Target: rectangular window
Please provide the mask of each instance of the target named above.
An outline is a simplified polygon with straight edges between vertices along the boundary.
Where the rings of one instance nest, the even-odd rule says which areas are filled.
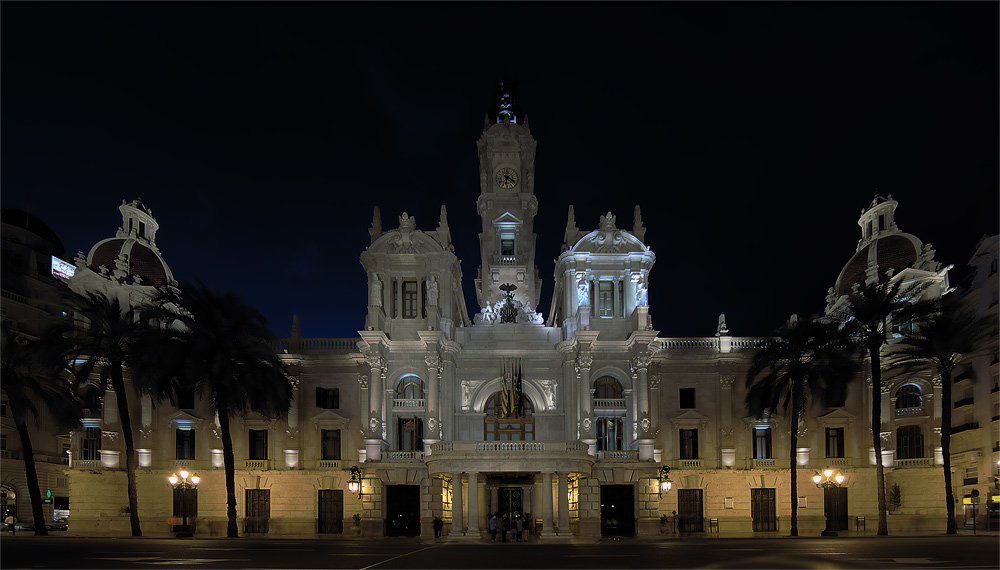
[[[2,434],[1,436],[0,434],[0,450],[7,450],[7,438],[6,434]]]
[[[501,239],[501,255],[506,256],[511,256],[515,255],[514,240],[512,239]]]
[[[623,317],[626,316],[625,307],[624,280],[617,281],[618,285],[618,314]]]
[[[977,468],[965,468],[965,476],[963,480],[963,485],[974,485],[978,484],[978,473]]]
[[[421,292],[420,297],[421,301],[420,306],[421,318],[426,319],[427,317],[426,313],[427,301],[427,281],[421,281]]]
[[[897,429],[897,459],[911,459],[923,457],[923,443],[922,434],[919,426],[904,426]]]
[[[398,309],[399,293],[398,288],[399,282],[393,279],[392,284],[392,305],[391,314],[392,318],[398,318]]]
[[[841,427],[839,428],[826,428],[826,458],[844,458],[844,432],[845,428]]]
[[[321,430],[321,451],[323,460],[337,460],[341,459],[341,434],[340,430],[324,430]]]
[[[139,236],[144,238],[146,237],[145,232],[146,228],[145,223],[140,221],[139,224]]]
[[[698,429],[679,429],[680,449],[680,459],[698,459]]]
[[[614,451],[623,449],[623,421],[619,418],[605,418],[597,418],[597,447],[598,451]]]
[[[268,446],[268,433],[267,429],[261,430],[250,429],[249,432],[249,440],[248,459],[255,460],[266,460],[268,457],[267,444]]]
[[[328,388],[316,387],[316,407],[324,409],[339,409],[339,389],[335,388]]]
[[[691,409],[695,408],[695,388],[681,388],[679,391],[679,408],[684,409]]]
[[[398,441],[399,451],[423,451],[422,428],[422,420],[419,418],[398,418],[398,431],[397,435]]]
[[[610,317],[614,316],[614,282],[610,281],[598,281],[599,309],[598,315],[602,317]]]
[[[181,409],[194,409],[194,389],[178,389],[176,393],[178,400],[177,407]]]
[[[81,442],[81,460],[95,460],[100,459],[101,439],[102,434],[100,428],[96,427],[87,427]]]
[[[405,281],[403,284],[403,318],[417,318],[418,307],[417,302],[418,298],[417,293],[417,281]]]
[[[0,417],[7,417],[7,407],[8,407],[6,398],[2,399],[0,399]]]
[[[885,229],[885,219],[884,215],[879,215],[878,220],[879,231],[884,231]]]
[[[195,431],[190,429],[176,429],[176,460],[195,460]]]
[[[752,431],[754,432],[754,459],[771,459],[771,428],[756,428]]]

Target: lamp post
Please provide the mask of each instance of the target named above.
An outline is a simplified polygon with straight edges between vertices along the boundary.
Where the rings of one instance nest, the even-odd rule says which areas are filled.
[[[183,469],[179,472],[180,477],[176,474],[172,474],[168,477],[168,481],[175,490],[180,490],[181,501],[181,512],[183,521],[183,528],[181,532],[177,533],[176,537],[192,537],[193,535],[188,526],[187,520],[188,514],[188,497],[192,490],[196,490],[197,486],[200,481],[200,477],[196,473],[189,476],[189,472]]]
[[[348,488],[351,492],[355,493],[359,493],[361,486],[361,469],[356,465],[351,467],[350,471],[351,473],[351,477],[348,483]]]
[[[670,467],[664,464],[660,469],[658,473],[658,478],[660,482],[660,496],[662,497],[663,492],[669,492],[672,486],[672,482],[669,477]]]
[[[834,471],[828,468],[823,471],[822,475],[819,473],[814,473],[813,480],[818,488],[824,488],[824,512],[826,519],[826,529],[822,531],[821,536],[838,536],[837,531],[831,529],[831,512],[832,502],[831,497],[835,493],[834,489],[839,488],[845,479],[844,474],[838,473],[834,476]],[[845,510],[847,505],[842,505]]]

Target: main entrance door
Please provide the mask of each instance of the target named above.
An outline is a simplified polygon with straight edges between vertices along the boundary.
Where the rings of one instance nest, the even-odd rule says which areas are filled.
[[[847,505],[848,489],[845,487],[826,487],[824,495],[824,501],[826,509],[827,521],[827,530],[834,531],[840,531],[847,530]]]
[[[420,487],[416,485],[386,485],[386,536],[420,536]]]
[[[523,498],[523,491],[521,487],[500,487],[497,491],[497,516],[499,521],[505,513],[508,517],[508,521],[512,521],[517,515],[524,515],[523,511],[524,505]]]
[[[635,536],[634,504],[634,485],[601,485],[601,536]]]
[[[270,489],[245,489],[245,517],[244,521],[245,525],[244,530],[245,533],[267,533],[269,529],[270,495]]]
[[[753,488],[751,491],[751,506],[752,530],[756,532],[761,531],[777,531],[776,518],[776,488]]]
[[[678,527],[679,532],[703,532],[703,501],[701,489],[680,489],[678,492],[678,518],[679,522]]]
[[[318,527],[317,531],[320,533],[343,533],[343,490],[318,490]]]

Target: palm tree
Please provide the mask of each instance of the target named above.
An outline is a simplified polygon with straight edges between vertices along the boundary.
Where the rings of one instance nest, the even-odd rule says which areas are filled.
[[[284,417],[288,412],[292,396],[292,389],[285,365],[272,348],[273,333],[268,329],[266,319],[259,311],[243,303],[239,295],[207,289],[200,281],[197,287],[185,282],[173,289],[163,290],[155,302],[158,309],[146,315],[172,324],[146,339],[156,343],[160,350],[148,353],[160,356],[140,363],[143,371],[149,370],[146,388],[154,397],[168,397],[178,384],[191,386],[199,395],[207,393],[210,404],[217,414],[222,439],[227,493],[228,537],[238,537],[235,489],[235,464],[230,421],[233,416],[244,417],[250,410],[267,418]]]
[[[28,414],[38,419],[39,411],[36,402],[42,402],[58,424],[70,428],[79,418],[79,407],[68,382],[55,375],[46,375],[38,349],[38,341],[27,338],[12,328],[5,320],[2,324],[2,340],[0,376],[3,380],[3,389],[8,399],[8,406],[19,435],[31,505],[35,536],[47,535],[42,506],[42,502],[30,435],[27,424]]]
[[[960,297],[953,293],[925,303],[929,314],[918,322],[915,331],[906,335],[888,357],[890,366],[904,372],[932,369],[941,377],[942,394],[941,444],[942,448],[947,519],[946,534],[957,534],[953,490],[951,480],[950,440],[952,428],[952,375],[964,356],[982,346],[992,335],[996,328],[996,314],[991,312],[987,318],[978,318],[975,313],[964,308]]]
[[[100,292],[74,293],[67,294],[64,301],[73,319],[57,321],[47,332],[43,340],[49,352],[49,360],[64,365],[75,362],[80,364],[72,368],[78,386],[89,383],[94,370],[98,370],[98,385],[103,390],[112,389],[115,394],[125,447],[128,501],[132,536],[142,536],[138,511],[136,476],[137,459],[124,375],[124,370],[135,356],[133,348],[138,332],[147,327],[137,319],[138,308],[123,306],[117,298],[110,298]]]
[[[882,459],[881,436],[881,403],[882,381],[881,355],[889,334],[889,327],[893,321],[904,322],[915,313],[914,301],[925,287],[920,284],[905,284],[899,279],[892,280],[888,273],[878,279],[863,285],[856,284],[849,293],[847,301],[833,316],[842,324],[842,331],[848,335],[863,355],[869,357],[871,370],[871,424],[873,445],[876,461],[878,507],[879,515],[877,535],[888,535],[884,468]]]
[[[856,366],[835,326],[813,317],[805,320],[797,320],[794,315],[778,332],[778,336],[772,339],[755,354],[746,377],[747,389],[745,404],[750,414],[761,418],[765,412],[786,412],[790,409],[791,436],[789,453],[791,473],[791,536],[798,536],[796,500],[797,492],[796,457],[798,422],[812,397],[817,396],[826,403],[828,393],[840,393],[853,376]]]

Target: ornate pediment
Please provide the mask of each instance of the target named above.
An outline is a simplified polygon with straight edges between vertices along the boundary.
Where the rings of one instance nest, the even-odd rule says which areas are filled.
[[[346,429],[349,419],[342,416],[330,410],[324,410],[309,419],[315,429]]]
[[[166,417],[165,422],[174,429],[199,429],[205,420],[185,411],[179,411]]]
[[[818,424],[821,428],[830,427],[837,427],[850,426],[856,419],[858,417],[842,408],[837,408],[826,414],[819,416],[816,419]]]
[[[438,241],[420,230],[416,229],[415,218],[409,216],[404,212],[399,219],[399,227],[385,232],[373,242],[367,251],[374,253],[406,254],[442,252],[444,248]]]
[[[692,429],[703,427],[705,426],[710,418],[694,410],[686,410],[686,411],[670,419],[675,428]]]

